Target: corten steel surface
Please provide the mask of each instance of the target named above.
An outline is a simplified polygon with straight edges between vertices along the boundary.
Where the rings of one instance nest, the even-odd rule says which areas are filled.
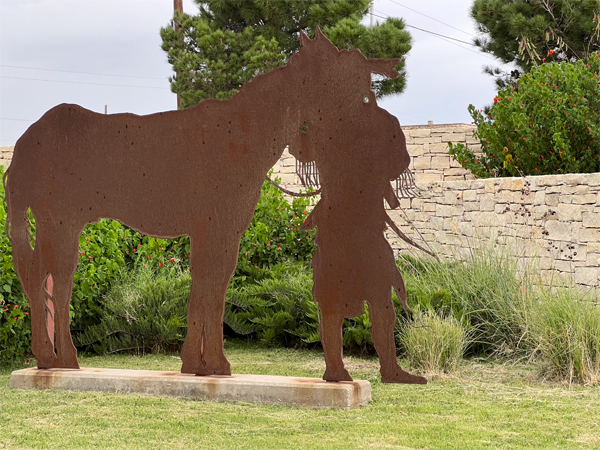
[[[320,179],[321,199],[304,224],[302,228],[317,227],[316,242],[317,247],[313,260],[314,285],[313,295],[321,311],[320,333],[326,360],[324,379],[333,381],[352,380],[342,360],[342,327],[344,318],[358,316],[364,312],[364,302],[368,303],[372,330],[372,339],[380,360],[382,382],[425,384],[427,379],[404,372],[397,363],[394,333],[396,317],[391,297],[391,287],[395,290],[402,303],[406,303],[406,291],[391,248],[384,236],[384,230],[389,219],[384,208],[384,198],[392,208],[400,206],[391,184],[408,168],[410,161],[404,135],[396,118],[377,106],[371,87],[371,72],[394,78],[399,75],[393,68],[399,60],[368,60],[357,50],[339,52],[318,29],[313,41],[302,35],[303,52],[319,55],[310,71],[308,84],[317,79],[327,86],[327,95],[332,97],[325,111],[318,106],[302,110],[302,120],[308,125],[308,132],[300,134],[298,145],[290,146],[290,152],[301,162],[315,161]]]
[[[17,141],[11,166],[6,172],[7,232],[12,244],[15,267],[30,305],[32,321],[32,349],[40,368],[79,368],[69,329],[69,307],[74,273],[77,267],[79,235],[85,226],[102,218],[115,219],[146,235],[167,238],[190,235],[192,288],[188,308],[187,333],[182,352],[182,372],[203,375],[232,373],[223,352],[223,319],[226,288],[236,266],[241,235],[250,224],[265,176],[281,155],[286,145],[301,162],[315,161],[320,175],[323,196],[307,222],[318,226],[314,295],[322,312],[321,331],[327,365],[325,380],[350,380],[342,362],[341,327],[343,318],[361,314],[365,300],[370,306],[374,342],[381,361],[383,381],[420,383],[426,380],[404,373],[397,364],[393,334],[395,315],[390,296],[391,286],[405,299],[404,286],[383,233],[386,221],[383,198],[393,207],[399,206],[390,183],[408,167],[409,158],[398,120],[377,106],[371,87],[371,73],[395,77],[397,60],[366,59],[358,50],[340,51],[318,30],[314,41],[301,34],[302,48],[285,66],[255,78],[228,101],[207,100],[190,109],[140,116],[129,114],[100,115],[76,105],[62,104],[49,111]],[[36,219],[35,246],[31,247],[28,232],[28,208]]]

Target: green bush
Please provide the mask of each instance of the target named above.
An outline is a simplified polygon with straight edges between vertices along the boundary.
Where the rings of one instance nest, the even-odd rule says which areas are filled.
[[[312,300],[312,272],[304,262],[281,263],[268,269],[254,269],[249,277],[242,283],[233,284],[227,292],[225,323],[237,334],[255,338],[266,345],[305,346],[319,341],[317,304]]]
[[[591,385],[600,383],[600,307],[589,299],[582,295],[574,288],[562,288],[554,290],[545,289],[540,292],[538,299],[531,304],[529,318],[530,328],[528,337],[532,343],[533,354],[541,356],[542,367],[552,376],[571,382],[575,381]]]
[[[588,173],[600,171],[600,69],[600,53],[593,53],[587,62],[580,60],[574,64],[567,62],[542,64],[520,78],[515,89],[509,86],[499,91],[492,106],[484,112],[470,105],[469,110],[475,124],[474,136],[480,140],[482,154],[473,152],[462,144],[449,144],[452,157],[478,177],[534,175],[565,173]]]
[[[491,249],[472,249],[471,257],[463,261],[446,261],[440,262],[430,259],[419,260],[403,255],[398,262],[406,284],[409,305],[415,309],[438,314],[445,317],[453,316],[463,325],[472,336],[467,351],[468,355],[490,355],[516,352],[523,353],[522,338],[525,332],[523,294],[528,285],[527,281],[517,276],[516,260]]]
[[[314,240],[315,230],[301,231],[300,227],[309,213],[312,200],[308,197],[299,197],[293,198],[291,204],[285,197],[281,191],[266,181],[262,187],[261,196],[254,215],[251,225],[241,238],[238,274],[242,274],[250,268],[268,268],[285,261],[310,261],[314,252]]]
[[[31,325],[27,303],[13,265],[11,245],[5,233],[6,215],[5,195],[3,183],[0,182],[0,363],[5,363],[30,352],[30,345]],[[4,177],[4,168],[0,165],[0,180]]]
[[[175,267],[167,271],[156,272],[149,268],[142,268],[132,272],[114,285],[104,300],[102,314],[100,323],[90,327],[73,338],[76,346],[99,354],[112,353],[123,351],[138,353],[174,352],[180,350],[185,335],[187,306],[191,283],[191,279],[188,272],[182,272]]]
[[[470,339],[469,334],[459,321],[452,316],[444,317],[434,312],[426,312],[420,316],[422,326],[410,326],[405,328],[398,338],[405,355],[411,367],[419,369],[427,373],[453,372],[461,362]]]

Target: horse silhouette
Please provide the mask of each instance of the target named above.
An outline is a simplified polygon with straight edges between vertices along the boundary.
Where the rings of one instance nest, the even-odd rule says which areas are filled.
[[[396,265],[392,249],[384,236],[384,229],[391,220],[384,209],[384,199],[394,208],[400,206],[390,183],[407,170],[410,161],[404,135],[396,118],[377,106],[365,57],[358,51],[339,51],[318,29],[314,41],[302,35],[303,50],[321,55],[311,73],[333,80],[344,78],[344,72],[355,74],[350,90],[347,84],[329,84],[334,103],[328,105],[328,110],[303,109],[302,120],[308,130],[290,150],[301,162],[315,162],[319,173],[321,192],[321,199],[303,225],[304,229],[317,226],[316,251],[312,262],[314,278],[313,295],[321,310],[320,332],[326,360],[326,369],[323,379],[330,381],[348,381],[353,380],[344,367],[342,356],[342,327],[344,319],[364,314],[364,303],[368,303],[372,329],[372,339],[380,360],[382,382],[422,384],[427,382],[425,378],[412,375],[402,370],[397,362],[394,332],[396,317],[391,297],[392,286],[403,304],[407,309],[405,285]],[[393,68],[399,60],[381,60],[379,72],[391,77],[397,77],[398,73]],[[340,60],[340,64],[330,64],[331,58]]]

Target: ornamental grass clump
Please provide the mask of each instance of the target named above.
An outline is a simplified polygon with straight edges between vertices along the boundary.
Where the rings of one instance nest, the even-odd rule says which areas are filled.
[[[541,290],[538,299],[531,304],[529,316],[529,339],[533,345],[533,356],[539,356],[543,372],[551,377],[561,379],[569,383],[576,382],[591,385],[600,383],[600,306],[588,298],[575,288],[562,288],[554,290],[547,288]]]
[[[451,156],[478,177],[485,178],[494,176],[513,177],[524,175],[535,175],[573,173],[591,173],[600,171],[600,74],[600,53],[593,53],[587,61],[548,63],[532,68],[531,72],[523,75],[514,86],[508,86],[499,91],[492,106],[480,111],[470,104],[469,111],[475,123],[474,137],[480,140],[481,150],[476,153],[462,144],[449,144]]]
[[[524,319],[523,287],[526,283],[526,279],[518,275],[516,259],[512,258],[505,252],[484,246],[480,248],[472,248],[469,258],[438,262],[430,259],[414,259],[403,255],[398,262],[406,283],[409,305],[414,308],[438,313],[445,317],[453,316],[473,334],[467,349],[467,355],[490,356],[496,355],[514,356],[518,353],[524,353],[522,338],[526,330],[526,323]]]
[[[461,362],[472,335],[452,316],[445,317],[433,312],[425,312],[421,317],[422,326],[406,326],[398,338],[410,366],[429,374],[443,373],[452,373]]]

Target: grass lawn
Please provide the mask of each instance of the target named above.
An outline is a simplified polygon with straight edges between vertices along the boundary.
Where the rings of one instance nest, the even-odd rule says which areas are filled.
[[[454,376],[435,379],[425,386],[386,385],[379,383],[377,359],[347,357],[347,366],[354,378],[369,380],[372,384],[372,404],[355,410],[311,409],[276,405],[236,404],[173,398],[83,392],[14,390],[9,388],[10,370],[0,371],[0,448],[21,449],[195,449],[211,448],[234,449],[345,449],[372,448],[419,449],[600,449],[600,387],[568,386],[536,380],[534,371],[530,366],[467,361]],[[234,373],[309,376],[321,376],[324,370],[322,352],[314,351],[264,348],[240,342],[227,342],[226,349]],[[144,356],[80,357],[80,365],[90,367],[180,370],[180,361],[176,357],[161,355]]]

